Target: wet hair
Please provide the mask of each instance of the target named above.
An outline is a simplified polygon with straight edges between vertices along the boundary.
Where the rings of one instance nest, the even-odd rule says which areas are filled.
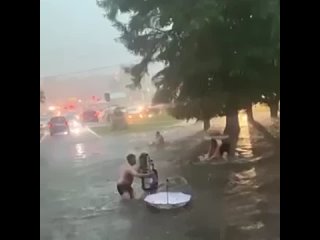
[[[148,153],[143,152],[143,153],[140,154],[139,159],[147,159],[148,157]]]
[[[135,160],[136,156],[133,154],[128,154],[126,158],[127,158],[127,162],[132,166],[136,164],[136,158]]]
[[[139,157],[139,162],[140,168],[142,171],[146,171],[148,167],[148,154],[146,153],[141,153]]]

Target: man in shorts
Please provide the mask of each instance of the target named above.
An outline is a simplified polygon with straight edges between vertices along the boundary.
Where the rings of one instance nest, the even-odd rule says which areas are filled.
[[[127,162],[121,169],[120,177],[117,184],[117,189],[120,195],[123,197],[124,193],[128,193],[130,197],[130,199],[134,199],[134,194],[132,186],[132,184],[135,176],[140,178],[150,176],[150,173],[142,174],[143,173],[138,173],[136,167],[136,156],[133,154],[129,154],[127,157]]]

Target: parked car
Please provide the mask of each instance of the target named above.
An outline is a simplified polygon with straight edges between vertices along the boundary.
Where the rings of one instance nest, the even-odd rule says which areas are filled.
[[[82,120],[84,123],[93,122],[99,122],[98,113],[96,111],[92,110],[86,110],[88,111],[84,111],[82,115]]]
[[[67,121],[65,117],[61,116],[56,116],[51,118],[48,125],[50,134],[52,136],[58,133],[61,133],[70,134],[69,126]]]

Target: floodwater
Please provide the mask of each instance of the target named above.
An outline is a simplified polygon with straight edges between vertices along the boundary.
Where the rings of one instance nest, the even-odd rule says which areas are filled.
[[[172,128],[163,133],[166,139],[171,144],[161,152],[155,152],[146,146],[153,138],[153,133],[146,133],[98,137],[85,131],[80,135],[49,137],[41,143],[40,186],[40,240],[62,240],[66,239],[89,240],[121,240],[125,239],[138,240],[171,240],[224,239],[228,240],[255,239],[278,239],[280,223],[279,200],[279,158],[271,145],[266,143],[262,136],[252,130],[248,125],[244,116],[240,116],[241,130],[238,145],[238,152],[243,160],[236,163],[217,166],[196,166],[189,164],[193,155],[188,153],[194,151],[199,143],[203,141],[203,136],[198,133],[202,125],[192,125]],[[142,151],[148,151],[154,160],[162,182],[168,177],[181,176],[187,179],[192,190],[192,203],[190,207],[172,211],[150,211],[141,200],[121,201],[115,189],[119,166],[124,162],[124,158],[130,151],[139,154]],[[137,196],[143,195],[140,189],[140,183],[137,179],[134,186]],[[216,129],[223,125],[219,119],[214,122]]]

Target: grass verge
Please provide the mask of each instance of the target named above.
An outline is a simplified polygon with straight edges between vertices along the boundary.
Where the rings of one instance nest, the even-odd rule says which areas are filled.
[[[180,122],[180,121],[166,114],[161,114],[163,115],[156,116],[152,118],[147,119],[143,119],[138,122],[136,122],[129,124],[128,128],[124,130],[113,130],[108,126],[91,127],[91,130],[95,132],[97,134],[101,136],[111,134],[131,133],[149,131],[157,131],[157,130],[161,131],[162,128],[165,128],[171,126]]]

